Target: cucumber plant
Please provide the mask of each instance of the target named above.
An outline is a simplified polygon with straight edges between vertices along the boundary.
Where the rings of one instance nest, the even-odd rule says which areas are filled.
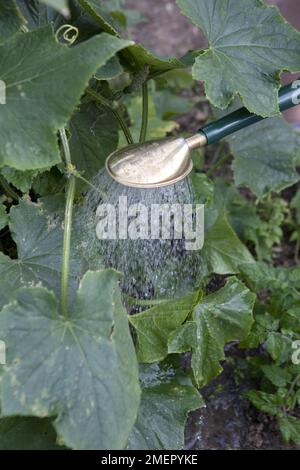
[[[300,338],[299,270],[293,263],[299,252],[299,196],[282,199],[282,191],[289,187],[294,194],[299,180],[299,134],[279,115],[278,98],[281,71],[300,71],[300,34],[282,18],[278,10],[258,0],[177,0],[178,8],[202,31],[208,42],[207,49],[191,51],[183,57],[160,58],[128,37],[127,26],[141,19],[132,11],[127,11],[123,1],[87,0],[7,0],[0,3],[0,249],[0,339],[5,352],[0,370],[0,449],[181,449],[184,445],[184,430],[188,413],[205,405],[199,390],[221,372],[225,346],[233,341],[246,350],[256,350],[256,360],[245,359],[249,371],[255,371],[258,389],[249,391],[248,398],[255,407],[278,418],[279,427],[286,440],[300,444],[300,368],[294,346]],[[72,214],[81,203],[96,174],[103,168],[106,157],[119,146],[179,132],[175,116],[206,100],[215,111],[233,106],[237,98],[252,112],[271,118],[228,138],[226,149],[215,146],[214,156],[195,153],[195,168],[191,178],[196,198],[205,203],[206,232],[197,289],[181,297],[154,302],[139,313],[128,315],[119,285],[121,273],[92,264],[78,254]],[[193,87],[196,81],[204,81],[206,95],[187,99],[177,95],[178,88]],[[281,266],[280,253],[284,240],[297,243],[290,266]],[[208,287],[218,274],[226,278],[225,285],[211,292]],[[182,370],[179,361],[182,352],[189,352],[190,366]],[[231,168],[233,172],[221,179],[222,167]]]

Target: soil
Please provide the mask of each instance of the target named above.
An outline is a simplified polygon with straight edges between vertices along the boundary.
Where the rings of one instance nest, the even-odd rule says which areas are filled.
[[[126,4],[128,8],[134,9],[139,11],[149,20],[131,29],[132,38],[158,54],[162,56],[183,56],[188,50],[205,47],[206,41],[199,31],[199,29],[195,26],[185,17],[180,12],[175,0],[127,0]]]
[[[228,361],[224,365],[224,372],[201,391],[206,401],[206,408],[192,413],[189,418],[186,430],[186,449],[207,449],[222,450],[226,449],[275,450],[300,450],[299,446],[288,445],[283,442],[275,419],[258,412],[244,396],[245,392],[256,385],[250,382],[244,373],[239,356],[247,353],[241,353],[234,344],[227,348]],[[206,41],[195,26],[187,19],[182,16],[174,0],[127,0],[126,4],[128,8],[139,10],[147,19],[146,23],[139,24],[131,29],[132,38],[162,56],[169,55],[182,56],[190,49],[198,49],[206,46]],[[205,103],[197,106],[192,112],[177,119],[180,126],[180,132],[192,132],[199,128],[208,117],[208,107]],[[277,263],[287,266],[293,262],[293,250],[287,238]],[[208,287],[211,292],[224,285],[224,278],[220,276],[212,280]],[[203,96],[203,87],[199,82],[191,92],[196,96]],[[226,165],[224,170],[228,177],[232,178],[230,165]],[[183,366],[188,366],[189,357],[184,354],[183,359]],[[286,4],[281,0],[276,2],[280,8]],[[207,156],[209,160],[214,153],[213,147]],[[291,194],[286,194],[288,200]],[[294,0],[287,0],[292,4]]]
[[[245,396],[246,392],[257,385],[246,376],[246,371],[243,367],[242,357],[245,353],[238,350],[234,344],[228,347],[227,356],[227,361],[223,366],[225,371],[219,376],[213,380],[201,391],[206,403],[206,408],[191,413],[186,430],[186,448],[201,450],[299,450],[300,447],[285,444],[282,440],[276,419],[258,412],[249,402]]]

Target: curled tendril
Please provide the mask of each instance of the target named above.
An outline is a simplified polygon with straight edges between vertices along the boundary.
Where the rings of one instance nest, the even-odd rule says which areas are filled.
[[[64,24],[59,28],[58,29],[55,34],[57,40],[59,40],[59,37],[61,33],[63,40],[70,45],[72,45],[77,39],[79,35],[79,29],[73,26],[68,24]]]

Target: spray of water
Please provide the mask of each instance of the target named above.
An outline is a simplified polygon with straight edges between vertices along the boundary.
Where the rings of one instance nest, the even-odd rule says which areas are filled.
[[[201,275],[201,253],[194,251],[186,251],[184,240],[168,239],[146,240],[142,239],[132,240],[99,240],[96,235],[97,209],[100,204],[111,204],[117,208],[120,196],[127,196],[128,205],[140,203],[149,208],[154,204],[193,204],[193,192],[188,178],[173,185],[154,189],[139,189],[125,187],[112,180],[105,170],[101,170],[92,182],[95,188],[89,188],[75,216],[75,230],[76,244],[81,254],[86,259],[90,269],[98,269],[103,266],[108,267],[113,267],[122,273],[121,285],[123,292],[132,297],[141,299],[164,298],[174,298],[194,289]]]

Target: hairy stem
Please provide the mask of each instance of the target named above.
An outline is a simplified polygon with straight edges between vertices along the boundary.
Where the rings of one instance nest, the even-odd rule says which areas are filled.
[[[144,143],[146,139],[148,123],[148,85],[147,81],[143,83],[142,88],[142,99],[143,97],[142,104],[143,107],[142,112],[142,121],[140,134],[139,141],[140,143]]]
[[[120,126],[124,134],[128,144],[133,144],[134,142],[132,135],[128,126],[122,115],[118,109],[115,109],[109,101],[101,95],[90,88],[89,87],[86,91],[88,95],[89,95],[95,99],[98,103],[110,109],[119,123]]]
[[[63,249],[62,262],[61,285],[61,310],[64,317],[66,320],[68,317],[68,299],[70,256],[71,235],[72,227],[73,204],[74,200],[76,184],[76,177],[71,174],[68,181],[66,195],[65,217],[64,222],[64,230]],[[60,130],[60,135],[64,153],[64,157],[67,167],[71,164],[71,157],[65,129]]]

